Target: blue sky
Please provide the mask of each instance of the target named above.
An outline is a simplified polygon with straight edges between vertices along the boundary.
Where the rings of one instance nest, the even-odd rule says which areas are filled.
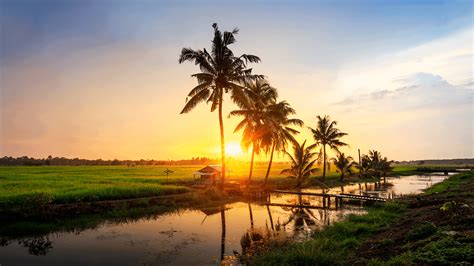
[[[473,157],[473,112],[472,108],[473,76],[472,58],[473,12],[472,1],[191,1],[77,1],[0,0],[0,71],[1,107],[0,155],[60,156],[98,158],[176,158],[198,156],[217,156],[218,136],[216,114],[210,114],[205,104],[188,115],[178,115],[186,94],[195,82],[188,76],[196,70],[192,64],[178,65],[177,60],[181,47],[208,48],[212,33],[211,24],[216,21],[224,31],[237,27],[241,30],[234,48],[237,53],[253,53],[262,57],[262,63],[254,66],[256,72],[264,74],[280,92],[280,96],[290,102],[308,125],[313,126],[316,114],[330,114],[349,133],[350,153],[357,149],[377,148],[394,159]],[[193,141],[185,134],[198,127],[202,119],[214,121],[214,125],[194,133]],[[240,135],[231,133],[236,121],[230,119],[227,124],[227,140],[239,143]],[[300,137],[310,139],[310,135],[305,131]],[[229,101],[225,110],[230,111],[233,107]]]

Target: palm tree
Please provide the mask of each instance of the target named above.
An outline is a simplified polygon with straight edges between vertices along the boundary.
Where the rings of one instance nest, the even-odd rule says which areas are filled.
[[[357,164],[350,155],[346,157],[344,153],[339,152],[336,157],[331,159],[337,169],[337,170],[340,174],[340,181],[343,182],[346,173],[352,174],[352,167],[357,165]]]
[[[361,158],[361,162],[359,166],[358,167],[361,174],[361,176],[366,176],[369,174],[371,167],[371,161],[368,155],[363,155]]]
[[[242,147],[247,150],[252,146],[251,160],[250,164],[249,183],[250,183],[253,171],[254,157],[255,154],[259,154],[261,149],[261,137],[268,133],[268,128],[264,126],[265,120],[265,114],[268,113],[268,107],[276,102],[277,94],[277,90],[269,85],[267,81],[262,79],[255,81],[246,83],[244,92],[246,95],[248,100],[243,103],[241,109],[232,111],[229,115],[229,117],[234,116],[243,116],[242,121],[235,127],[234,133],[243,129],[243,134],[241,144]]]
[[[269,106],[269,110],[265,117],[266,123],[264,126],[269,130],[269,133],[263,136],[261,143],[262,146],[266,148],[267,152],[271,146],[270,156],[264,182],[264,187],[267,183],[271,167],[275,150],[278,152],[285,152],[289,142],[293,144],[298,143],[293,136],[300,132],[290,126],[303,126],[304,124],[302,120],[294,118],[288,118],[289,115],[297,114],[295,111],[286,101],[282,101]]]
[[[373,150],[369,150],[369,154],[363,156],[360,168],[364,171],[365,174],[372,176],[379,179],[383,176],[385,182],[387,173],[394,168],[390,166],[393,161],[387,159],[387,157],[383,157],[379,151]]]
[[[385,184],[386,180],[386,177],[388,172],[392,171],[393,167],[390,164],[394,162],[392,160],[388,160],[387,157],[385,157],[380,161],[379,168],[379,172],[380,170],[383,176],[384,182]]]
[[[297,188],[301,188],[304,182],[313,174],[318,170],[313,167],[317,160],[313,158],[318,154],[312,151],[316,146],[315,144],[305,147],[306,143],[306,139],[301,145],[296,142],[293,145],[294,153],[293,155],[285,151],[286,155],[290,158],[291,164],[291,168],[282,170],[280,174],[288,174],[288,177],[296,179],[297,183]]]
[[[191,75],[197,79],[198,85],[190,91],[184,107],[180,113],[186,113],[190,111],[200,102],[211,102],[211,112],[218,110],[220,130],[221,146],[221,162],[222,166],[221,173],[221,186],[223,186],[225,179],[225,151],[224,128],[222,114],[223,94],[230,91],[232,100],[239,105],[246,101],[246,97],[243,93],[242,83],[264,77],[260,75],[252,75],[252,69],[247,69],[247,63],[256,63],[260,62],[260,58],[253,55],[244,54],[236,57],[228,47],[236,41],[234,35],[238,34],[238,29],[235,29],[231,32],[221,32],[215,22],[212,26],[214,29],[214,36],[210,53],[206,49],[200,50],[194,50],[190,48],[183,48],[179,60],[179,64],[189,60],[199,66],[201,72]]]
[[[338,139],[348,134],[342,132],[336,128],[337,122],[335,121],[331,121],[329,116],[326,115],[322,117],[318,115],[317,118],[318,120],[316,129],[309,127],[312,133],[317,145],[321,145],[321,149],[319,154],[323,161],[323,169],[322,182],[326,181],[325,180],[326,171],[327,155],[326,146],[333,150],[339,152],[339,148],[348,145]]]

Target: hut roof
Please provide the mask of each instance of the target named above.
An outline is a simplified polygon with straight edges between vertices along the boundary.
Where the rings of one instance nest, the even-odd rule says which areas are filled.
[[[221,167],[217,165],[209,165],[197,171],[196,174],[209,174],[220,173],[220,171]]]

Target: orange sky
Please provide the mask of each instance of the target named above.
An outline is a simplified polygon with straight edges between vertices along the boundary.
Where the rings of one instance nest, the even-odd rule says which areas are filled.
[[[237,25],[241,30],[233,49],[238,53],[257,54],[263,62],[254,66],[254,72],[266,75],[273,86],[279,89],[280,100],[286,100],[297,110],[297,116],[309,126],[314,127],[316,115],[329,115],[339,122],[340,129],[350,134],[344,140],[351,145],[345,151],[356,157],[358,147],[365,153],[368,149],[377,149],[390,158],[398,160],[415,159],[474,157],[473,144],[473,27],[468,14],[450,13],[443,7],[434,6],[431,14],[419,14],[424,7],[403,7],[413,12],[363,18],[366,11],[355,8],[344,10],[344,5],[330,7],[294,5],[285,9],[269,8],[263,5],[251,12],[263,9],[269,11],[260,17],[247,10],[237,10],[224,19],[212,11],[222,7],[205,6],[200,14],[191,12],[192,6],[170,7],[166,15],[158,17],[142,7],[107,9],[109,16],[107,26],[81,25],[94,22],[92,9],[84,8],[93,18],[88,22],[61,17],[48,13],[33,24],[21,7],[15,12],[0,14],[6,29],[3,33],[14,33],[9,41],[1,34],[0,89],[1,116],[0,125],[0,155],[45,157],[49,155],[70,157],[115,159],[178,159],[198,156],[219,157],[219,134],[217,113],[209,113],[209,106],[202,104],[189,114],[179,115],[187,93],[196,83],[190,76],[199,70],[192,64],[177,64],[181,47],[209,48],[213,21],[221,22],[222,30],[230,30]],[[225,119],[226,142],[240,143],[240,134],[232,133],[238,119]],[[450,26],[441,27],[437,17],[447,11]],[[313,140],[305,126],[298,140]],[[224,114],[237,107],[226,98]],[[181,12],[188,14],[179,20],[173,14]],[[97,24],[102,18],[101,9],[97,9]],[[388,13],[391,7],[377,7]],[[248,159],[248,154],[242,154],[239,159]],[[403,19],[412,24],[399,23]]]

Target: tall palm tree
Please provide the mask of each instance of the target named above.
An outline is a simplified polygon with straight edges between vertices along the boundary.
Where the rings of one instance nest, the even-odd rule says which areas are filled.
[[[309,127],[313,135],[313,137],[316,142],[316,144],[321,146],[321,149],[319,155],[322,156],[323,164],[323,169],[322,182],[324,182],[326,173],[327,153],[326,149],[327,145],[330,149],[339,152],[339,148],[348,145],[338,139],[348,134],[343,132],[336,128],[337,122],[335,121],[331,121],[329,116],[326,115],[322,117],[318,115],[317,117],[318,121],[315,129]]]
[[[269,85],[267,81],[262,79],[250,82],[247,81],[244,92],[246,94],[248,101],[243,102],[241,109],[230,112],[229,117],[234,116],[243,116],[242,120],[236,127],[234,131],[235,132],[243,130],[243,134],[241,144],[242,147],[247,150],[251,147],[252,149],[249,176],[249,183],[250,183],[253,171],[254,157],[255,154],[259,154],[261,149],[261,140],[263,135],[268,134],[268,127],[263,126],[265,122],[266,115],[269,107],[276,102],[277,94],[277,90]]]
[[[293,145],[293,155],[285,151],[286,155],[290,158],[291,164],[291,168],[282,170],[280,174],[288,174],[288,177],[296,179],[297,183],[297,188],[301,188],[304,182],[313,174],[318,170],[313,166],[317,162],[317,158],[313,158],[318,154],[312,151],[316,146],[315,144],[305,147],[306,143],[306,139],[301,145],[296,142]]]
[[[206,49],[200,50],[194,50],[190,48],[183,48],[179,60],[179,64],[189,60],[199,66],[201,72],[191,75],[197,79],[198,85],[190,91],[184,107],[180,113],[186,113],[190,111],[200,102],[211,102],[211,112],[218,110],[220,130],[221,146],[221,162],[222,166],[221,173],[221,186],[223,186],[225,179],[225,151],[224,128],[222,114],[223,94],[230,91],[232,100],[239,105],[246,101],[242,84],[247,81],[262,78],[264,77],[260,75],[252,75],[252,69],[247,68],[248,63],[256,63],[260,62],[260,58],[253,55],[243,54],[236,57],[228,47],[236,41],[234,36],[238,33],[238,29],[228,32],[222,33],[215,22],[212,26],[214,29],[214,36],[210,53]]]
[[[266,148],[267,152],[271,146],[269,162],[265,176],[264,187],[267,183],[272,164],[274,152],[285,152],[288,145],[288,143],[297,144],[294,136],[300,132],[290,126],[297,126],[301,127],[304,124],[302,120],[294,118],[289,118],[288,116],[296,114],[295,110],[285,101],[282,101],[269,106],[269,112],[265,116],[265,120],[266,122],[264,126],[269,130],[268,134],[264,135],[261,142],[261,145]]]
[[[343,182],[346,173],[352,174],[352,167],[356,166],[357,164],[350,155],[346,157],[344,153],[339,152],[336,157],[332,158],[331,160],[334,164],[340,174],[340,181]]]

